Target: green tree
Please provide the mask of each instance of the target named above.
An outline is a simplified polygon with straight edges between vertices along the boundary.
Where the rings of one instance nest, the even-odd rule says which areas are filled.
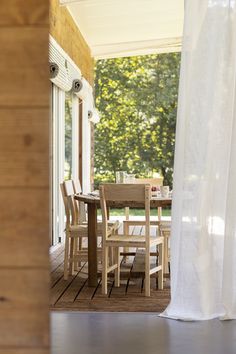
[[[176,117],[180,59],[180,53],[170,53],[165,54],[102,60],[97,61],[95,82],[96,96],[96,105],[101,114],[101,119],[95,130],[95,183],[105,180],[114,182],[116,170],[124,170],[139,176],[145,176],[149,173],[157,172],[163,175],[166,184],[172,185]]]
[[[72,97],[70,93],[66,93],[65,100],[65,164],[64,169],[65,179],[71,179],[72,175]]]

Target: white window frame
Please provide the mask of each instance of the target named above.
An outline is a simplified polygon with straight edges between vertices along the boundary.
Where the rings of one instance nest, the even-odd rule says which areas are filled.
[[[64,179],[65,141],[64,137],[65,135],[65,92],[57,87],[58,86],[52,85],[52,95],[53,99],[52,108],[52,118],[53,122],[52,127],[52,136],[53,141],[52,148],[52,242],[55,246],[60,240],[64,240],[64,222],[65,214],[63,202],[60,189],[60,183],[62,183]]]
[[[73,95],[72,100],[72,179],[79,179],[79,98],[75,95]]]
[[[82,174],[82,189],[84,193],[88,193],[91,192],[91,124],[88,118],[88,116],[89,104],[87,99],[83,99],[82,120]]]
[[[65,156],[65,92],[56,86],[52,84],[52,95],[53,99],[52,110],[52,142],[53,140],[52,149],[52,244],[56,245],[59,241],[64,242],[65,238],[64,228],[65,230],[65,214],[64,205],[60,189],[60,185],[64,180]],[[77,179],[79,175],[79,99],[74,94],[72,97],[72,178]]]

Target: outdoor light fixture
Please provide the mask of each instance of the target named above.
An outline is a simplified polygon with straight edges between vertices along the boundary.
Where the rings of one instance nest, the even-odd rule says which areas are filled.
[[[99,122],[100,120],[100,118],[98,110],[96,108],[92,110],[89,110],[88,113],[88,117],[89,121],[95,124]]]
[[[73,79],[72,87],[72,91],[75,93],[79,93],[83,88],[83,81],[80,79],[75,79],[74,81]]]

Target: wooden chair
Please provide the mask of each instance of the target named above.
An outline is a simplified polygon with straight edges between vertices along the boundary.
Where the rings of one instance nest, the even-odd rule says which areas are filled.
[[[85,203],[76,201],[76,204],[75,204],[77,216],[79,223],[86,222],[87,218],[86,216],[86,212]],[[74,179],[72,180],[74,192],[75,194],[79,194],[83,192],[82,191],[81,185],[79,179]]]
[[[87,224],[79,224],[77,216],[76,211],[74,196],[74,191],[72,181],[67,181],[60,184],[61,191],[64,203],[66,216],[65,239],[64,262],[64,280],[68,279],[68,275],[73,273],[75,263],[83,256],[81,250],[77,251],[78,239],[82,239],[84,237],[88,237],[88,229]],[[79,243],[82,244],[82,241]]]
[[[75,201],[75,205],[77,218],[79,222],[79,223],[83,223],[87,222],[87,218],[86,213],[85,203],[81,202]],[[72,180],[72,181],[75,194],[83,193],[82,192],[80,181],[77,179]],[[118,229],[120,225],[121,224],[117,221],[109,221],[109,227],[113,227],[114,229]],[[99,220],[97,220],[97,224],[99,231],[100,235],[102,232],[102,222]]]
[[[162,209],[160,206],[157,210],[157,221],[152,221],[149,223],[153,226],[157,226],[159,231],[159,234],[163,236],[165,245],[164,246],[165,253],[164,254],[164,272],[165,274],[169,273],[169,264],[170,260],[169,253],[169,241],[171,225],[171,221],[167,221],[162,219]],[[158,177],[160,178],[136,178],[134,182],[136,184],[149,184],[152,188],[153,186],[157,186],[159,187],[163,185],[163,177]],[[125,207],[125,214],[126,220],[123,222],[124,226],[125,233],[129,233],[129,227],[132,226],[137,226],[144,225],[144,221],[138,220],[133,220],[129,218],[129,208]],[[129,255],[129,250],[125,248],[124,252]]]
[[[64,263],[64,279],[67,279],[69,274],[73,274],[73,271],[77,269],[77,265],[80,264],[81,260],[87,259],[87,248],[82,248],[83,238],[88,238],[88,225],[86,221],[82,221],[79,214],[80,210],[79,206],[77,202],[74,198],[75,193],[74,188],[73,180],[69,180],[65,181],[60,185],[65,208],[66,216],[65,240]],[[119,227],[119,222],[109,222],[109,230],[110,234],[113,230],[117,230]],[[97,229],[97,237],[102,238],[102,223],[100,222]]]
[[[151,188],[155,186],[159,187],[163,185],[163,177],[158,177],[160,178],[135,178],[134,182],[132,183],[139,184],[148,184],[152,187]],[[161,218],[162,210],[160,206],[157,210],[158,220],[162,219]],[[125,215],[127,222],[129,219],[129,209],[127,206],[125,209]],[[128,226],[125,223],[124,222],[124,227]],[[132,222],[132,225],[135,225],[135,220],[133,224]]]
[[[170,252],[169,243],[171,231],[171,221],[162,220],[158,221],[158,222],[159,231],[160,235],[164,237],[164,274],[166,274],[170,273]]]
[[[84,202],[80,202],[75,200],[75,210],[77,222],[80,224],[82,223],[86,223],[87,222],[87,218],[85,204]],[[79,179],[73,179],[72,181],[74,192],[75,194],[79,194],[83,192],[82,191],[81,185]],[[78,239],[78,243],[76,240],[75,243],[75,248],[81,250],[82,250],[83,237],[82,239],[82,237]],[[77,267],[77,263],[75,266],[75,270]]]
[[[158,272],[158,288],[163,290],[163,257],[164,237],[158,235],[154,237],[150,237],[150,185],[146,185],[142,184],[138,185],[132,184],[102,184],[100,187],[100,194],[102,214],[103,226],[102,253],[102,293],[107,295],[107,277],[108,273],[114,270],[115,272],[115,286],[120,286],[120,247],[128,247],[145,248],[145,295],[150,297],[150,275],[154,273]],[[107,205],[110,201],[126,201],[139,202],[145,204],[145,236],[124,234],[123,235],[119,235],[114,232],[111,234],[108,232]],[[158,261],[159,264],[150,270],[150,251],[152,246],[158,247],[159,251]],[[109,266],[108,253],[109,248],[113,248],[115,252],[114,263]]]

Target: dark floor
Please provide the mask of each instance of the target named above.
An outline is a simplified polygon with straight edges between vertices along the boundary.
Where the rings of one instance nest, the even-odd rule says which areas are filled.
[[[144,253],[139,249],[135,257],[129,257],[126,263],[122,260],[121,267],[121,285],[118,289],[114,285],[114,281],[112,273],[109,280],[107,296],[101,294],[101,273],[98,274],[99,281],[98,286],[94,288],[88,286],[88,271],[87,262],[82,263],[77,272],[66,281],[63,278],[63,268],[64,248],[61,246],[51,253],[51,309],[55,310],[106,311],[112,312],[129,311],[133,312],[137,311],[142,312],[161,312],[166,308],[170,300],[170,294],[169,279],[166,278],[164,284],[164,290],[156,290],[156,277],[151,278],[151,294],[150,298],[144,296],[143,280],[144,278]],[[142,234],[142,227],[135,227],[133,232]],[[155,262],[155,257],[152,262]],[[99,267],[101,271],[101,265]]]
[[[152,313],[116,313],[52,312],[51,318],[52,336],[52,354],[236,354],[236,321],[225,321],[215,320],[199,322],[183,322],[161,318]]]

